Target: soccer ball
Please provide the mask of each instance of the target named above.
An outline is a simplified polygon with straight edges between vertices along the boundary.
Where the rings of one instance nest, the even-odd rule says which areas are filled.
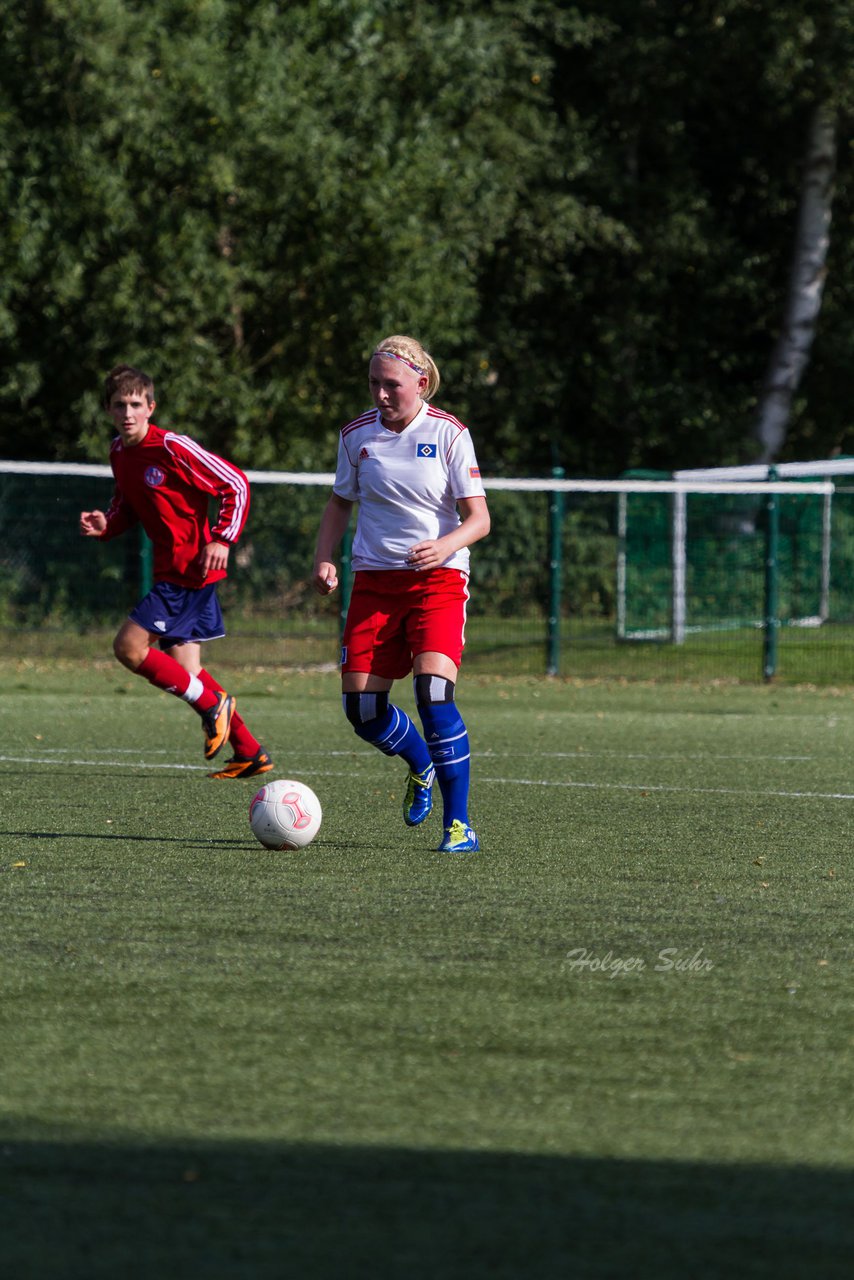
[[[321,825],[322,811],[321,805],[314,791],[304,783],[298,781],[277,779],[263,786],[252,799],[249,810],[249,823],[255,836],[266,848],[278,850],[295,850],[305,847],[314,839]]]

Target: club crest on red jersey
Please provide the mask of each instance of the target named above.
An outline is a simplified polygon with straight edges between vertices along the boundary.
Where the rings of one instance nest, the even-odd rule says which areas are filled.
[[[165,473],[160,467],[151,465],[145,469],[144,476],[145,483],[151,487],[158,487],[163,484],[166,478]]]

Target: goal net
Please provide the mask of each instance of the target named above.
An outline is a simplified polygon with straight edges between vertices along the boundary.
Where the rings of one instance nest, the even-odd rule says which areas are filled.
[[[828,481],[776,482],[672,480],[658,480],[645,492],[628,491],[620,495],[618,517],[619,554],[617,600],[617,634],[625,641],[668,641],[681,645],[691,633],[770,625],[818,626],[829,619],[834,485]]]

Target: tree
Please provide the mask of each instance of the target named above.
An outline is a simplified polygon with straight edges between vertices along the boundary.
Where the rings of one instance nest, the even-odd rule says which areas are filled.
[[[836,164],[836,128],[835,113],[822,104],[816,108],[810,125],[804,168],[804,175],[790,283],[781,332],[773,348],[761,394],[755,431],[760,450],[757,462],[770,463],[777,459],[784,443],[793,400],[809,357],[821,306],[830,233],[833,176]]]
[[[30,455],[103,456],[104,433],[97,400],[101,376],[119,358],[144,365],[163,386],[162,424],[192,423],[209,444],[257,466],[308,467],[333,463],[337,428],[364,403],[365,360],[373,343],[391,330],[412,329],[440,354],[475,350],[480,271],[537,171],[553,127],[530,69],[533,56],[520,28],[507,25],[508,6],[401,9],[397,3],[227,3],[205,0],[138,5],[117,0],[31,0],[3,34],[16,72],[5,84],[5,109],[21,141],[7,150],[8,193],[26,252],[6,264],[7,374],[0,396],[26,425],[17,447]]]
[[[598,25],[589,47],[552,40],[554,108],[565,122],[564,141],[583,139],[573,170],[549,169],[540,185],[544,204],[571,195],[587,215],[587,226],[565,253],[556,243],[540,272],[536,298],[527,291],[531,236],[524,225],[511,235],[485,292],[482,325],[493,348],[504,353],[493,389],[501,454],[512,449],[521,410],[536,407],[524,439],[536,472],[558,461],[572,473],[612,474],[630,466],[675,467],[744,460],[763,375],[776,329],[800,184],[798,140],[830,83],[848,87],[850,121],[850,19],[841,3],[825,7],[820,41],[807,6],[725,2],[710,6],[612,0],[594,7]],[[838,339],[837,363],[848,342]]]
[[[807,456],[826,456],[844,447],[845,416],[838,384],[841,367],[831,353],[843,349],[847,339],[840,340],[840,327],[850,332],[850,299],[852,286],[850,168],[844,164],[850,154],[838,157],[837,137],[849,131],[854,112],[854,14],[845,0],[832,0],[819,6],[806,5],[796,11],[797,37],[778,45],[778,58],[770,61],[765,75],[783,91],[800,97],[808,108],[805,155],[799,177],[799,202],[794,213],[787,288],[781,299],[782,323],[772,348],[752,435],[764,463],[776,460],[784,450],[807,449]],[[838,162],[842,161],[839,230],[831,237],[831,211]]]
[[[413,330],[437,356],[446,381],[441,401],[475,427],[486,471],[540,473],[557,463],[576,474],[610,475],[632,465],[664,468],[743,459],[784,303],[800,184],[800,141],[820,104],[833,111],[842,138],[852,119],[852,21],[846,1],[722,0],[692,7],[679,0],[610,0],[570,6],[531,0],[402,5],[395,0],[99,0],[6,0],[0,32],[5,67],[0,92],[0,187],[7,232],[0,240],[0,451],[13,456],[103,458],[106,435],[97,398],[102,375],[119,358],[146,366],[161,386],[161,424],[189,428],[248,466],[330,469],[339,425],[365,404],[365,361],[374,341],[392,331]],[[849,236],[830,239],[820,324],[791,411],[785,449],[845,447],[846,399],[854,336],[849,317],[854,271]],[[851,217],[850,153],[842,149],[838,163],[835,228],[846,229]]]

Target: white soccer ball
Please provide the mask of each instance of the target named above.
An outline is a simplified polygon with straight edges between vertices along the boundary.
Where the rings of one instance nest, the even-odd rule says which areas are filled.
[[[300,781],[277,779],[263,786],[252,799],[249,810],[249,823],[256,838],[267,848],[277,850],[295,850],[307,846],[316,836],[321,824],[322,812],[320,801],[312,789]]]

